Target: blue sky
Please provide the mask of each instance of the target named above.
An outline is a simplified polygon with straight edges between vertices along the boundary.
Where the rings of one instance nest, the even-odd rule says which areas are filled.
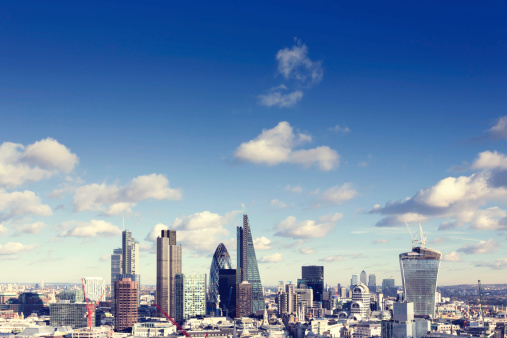
[[[141,271],[145,283],[155,283],[154,232],[165,227],[176,228],[184,250],[184,271],[208,273],[212,253],[221,241],[235,256],[235,227],[241,224],[241,214],[248,213],[256,241],[261,277],[265,285],[299,278],[301,264],[324,264],[327,283],[348,283],[352,273],[375,273],[378,280],[392,276],[400,283],[398,253],[411,249],[411,239],[402,220],[406,220],[414,232],[421,221],[430,245],[444,254],[439,284],[474,282],[479,275],[484,282],[500,283],[507,267],[507,190],[505,186],[507,123],[507,47],[504,3],[410,3],[402,2],[349,4],[328,2],[162,2],[33,2],[3,4],[0,21],[0,258],[4,272],[1,282],[76,281],[83,276],[108,276],[111,251],[120,245],[121,218],[142,246]]]

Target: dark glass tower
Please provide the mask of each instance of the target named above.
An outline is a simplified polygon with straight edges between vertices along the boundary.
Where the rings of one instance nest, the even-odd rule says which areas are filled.
[[[302,277],[301,281],[306,285],[306,287],[313,290],[313,297],[314,301],[322,302],[323,298],[322,296],[324,291],[324,266],[318,266],[312,265],[310,266],[302,266]]]
[[[224,244],[220,243],[215,252],[211,263],[209,279],[209,295],[208,302],[213,306],[218,303],[219,287],[219,269],[232,269],[230,256]]]
[[[244,280],[252,285],[252,314],[265,309],[265,304],[263,294],[263,290],[257,263],[250,227],[247,215],[243,215],[243,227],[237,227],[237,284],[241,284]]]
[[[220,307],[222,310],[223,315],[232,318],[236,318],[236,269],[219,269],[219,287],[218,289],[220,297]]]
[[[420,228],[420,241],[414,240],[413,247],[411,252],[399,254],[401,274],[405,299],[408,302],[414,302],[414,315],[428,315],[434,318],[435,312],[435,296],[438,273],[441,256],[440,252],[432,249],[426,248],[426,240]]]

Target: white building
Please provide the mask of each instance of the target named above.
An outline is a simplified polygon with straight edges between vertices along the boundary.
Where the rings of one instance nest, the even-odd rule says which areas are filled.
[[[175,274],[175,292],[176,296],[175,301],[175,317],[176,321],[181,321],[198,316],[204,316],[206,313],[206,274]]]
[[[370,296],[368,287],[364,283],[359,283],[353,288],[352,293],[352,301],[351,308],[350,313],[351,311],[350,317],[358,321],[365,320],[369,318],[370,314]]]

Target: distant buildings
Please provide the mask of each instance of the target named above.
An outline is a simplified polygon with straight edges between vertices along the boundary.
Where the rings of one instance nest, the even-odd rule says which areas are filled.
[[[355,285],[357,285],[359,281],[358,276],[357,274],[353,274],[351,279],[350,286],[351,290]]]
[[[367,275],[365,271],[366,270],[362,270],[361,274],[360,275],[360,282],[364,284],[365,285],[367,285]]]
[[[181,322],[184,320],[198,316],[204,316],[206,313],[206,274],[184,274],[180,273],[175,275],[175,315],[174,317],[176,321]]]
[[[298,280],[298,284],[305,284],[307,288],[312,289],[313,291],[313,297],[314,301],[323,302],[324,282],[324,266],[319,266],[311,265],[309,266],[302,266],[302,279]]]
[[[370,274],[368,280],[368,287],[370,291],[370,293],[375,293],[376,291],[376,278],[375,274]]]
[[[156,303],[161,307],[163,311],[167,312],[171,317],[175,317],[175,275],[181,273],[182,273],[182,250],[181,246],[176,245],[176,231],[172,230],[161,230],[161,236],[157,238],[157,281],[156,292],[157,298]],[[159,316],[163,316],[161,313]]]
[[[123,279],[115,281],[115,298],[114,306],[115,308],[115,331],[122,331],[126,329],[130,329],[137,321],[138,295],[138,282],[133,281],[129,278],[123,278]]]
[[[255,253],[248,217],[247,215],[243,215],[243,227],[237,227],[237,283],[240,284],[245,281],[251,284],[252,295],[251,298],[251,310],[249,314],[258,312],[265,309],[265,305],[262,286]],[[237,310],[240,306],[239,304],[240,300],[237,296]],[[242,302],[241,307],[242,314],[244,310]],[[238,285],[237,294],[241,291]],[[240,316],[238,312],[236,316]]]
[[[403,253],[399,255],[405,301],[414,303],[414,315],[428,315],[434,318],[435,312],[435,296],[438,273],[441,256],[440,252],[432,249],[426,248],[426,240],[420,228],[420,241],[414,240],[413,247],[411,252]]]
[[[397,289],[395,285],[395,280],[391,278],[387,278],[389,279],[383,279],[382,282],[382,292],[385,298],[386,297],[396,297],[397,295]]]

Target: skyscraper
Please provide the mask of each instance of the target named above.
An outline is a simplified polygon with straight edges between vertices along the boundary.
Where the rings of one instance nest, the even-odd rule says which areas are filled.
[[[357,274],[353,274],[351,280],[350,288],[352,288],[356,285],[357,285],[359,281],[358,280],[358,276]]]
[[[435,312],[435,296],[438,273],[441,256],[440,252],[432,249],[426,248],[426,239],[420,226],[420,239],[413,241],[412,252],[402,253],[399,256],[404,295],[407,302],[414,302],[414,315],[428,315],[434,318]]]
[[[391,278],[387,278],[389,279],[383,279],[382,282],[382,292],[385,298],[386,297],[396,297],[397,295],[397,289],[395,285],[395,280]]]
[[[121,331],[130,328],[137,322],[138,294],[138,282],[133,281],[129,278],[123,278],[123,279],[115,281],[115,301],[114,305],[115,309],[115,331]]]
[[[252,296],[253,298],[252,289],[252,284],[248,283],[247,281],[243,281],[243,282],[237,285],[236,292],[236,317],[246,317],[252,314],[253,303]]]
[[[251,301],[252,309],[251,313],[255,313],[258,311],[265,309],[265,305],[262,286],[255,253],[248,217],[247,215],[243,215],[243,227],[237,227],[237,283],[240,284],[245,281],[251,284],[251,291],[252,297]],[[237,297],[237,303],[239,300]]]
[[[363,269],[360,275],[360,282],[364,284],[365,285],[367,285],[367,275],[365,271]]]
[[[211,263],[209,279],[209,294],[208,303],[214,306],[218,305],[219,301],[218,297],[219,293],[219,269],[232,269],[230,256],[224,244],[220,243],[215,252]]]
[[[234,318],[236,313],[236,269],[220,269],[219,272],[219,283],[218,281],[220,299],[220,303],[219,305],[222,310],[223,315],[228,316],[226,317]]]
[[[176,245],[176,231],[172,230],[161,230],[161,236],[157,238],[157,284],[156,288],[157,294],[157,304],[173,318],[175,315],[175,274],[182,272],[182,250],[181,246]],[[163,316],[160,312],[159,316]]]
[[[322,295],[324,291],[324,266],[318,266],[312,265],[310,266],[302,266],[302,277],[301,282],[306,285],[306,287],[313,290],[313,297],[314,301],[320,302],[323,300]]]
[[[113,253],[111,256],[111,295],[113,299],[114,297],[114,286],[116,278],[117,275],[122,273],[123,252],[122,248],[116,248],[118,249],[114,249]]]
[[[368,287],[370,291],[370,293],[375,293],[376,291],[376,278],[375,274],[370,274],[368,280]]]
[[[206,313],[206,274],[184,274],[180,273],[175,275],[175,314],[174,318],[179,322],[183,322],[184,320],[198,316],[204,316]]]
[[[359,321],[368,319],[370,315],[370,296],[368,287],[364,283],[359,283],[353,288],[352,293],[352,301],[350,309],[351,313],[351,318],[354,318]]]
[[[126,229],[122,233],[122,274],[139,274],[139,243],[136,242],[134,238],[132,238],[132,233]]]

